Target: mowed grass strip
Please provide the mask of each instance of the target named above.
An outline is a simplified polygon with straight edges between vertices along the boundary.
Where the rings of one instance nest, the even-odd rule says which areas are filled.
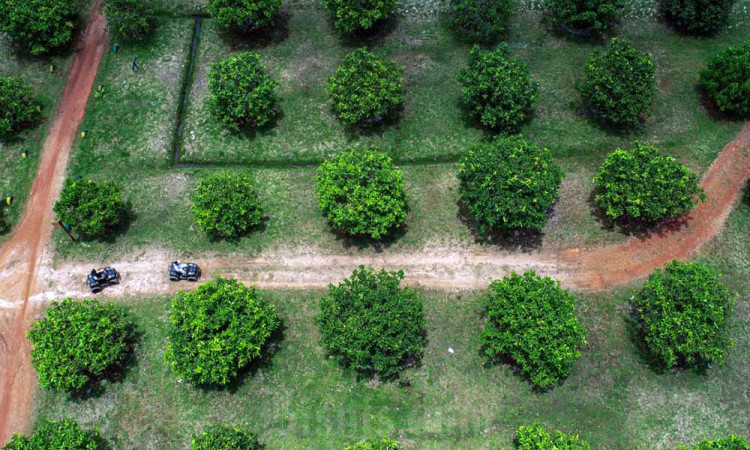
[[[0,77],[22,77],[31,88],[35,97],[39,102],[43,118],[41,123],[20,133],[17,138],[0,143],[0,200],[4,203],[0,207],[0,241],[4,240],[20,218],[27,202],[28,196],[37,168],[38,162],[45,140],[58,108],[63,89],[67,80],[67,74],[73,59],[72,53],[40,58],[27,57],[13,47],[11,42],[7,37],[0,35]],[[14,196],[14,203],[10,208],[5,205],[5,196]],[[28,156],[25,160],[21,156],[22,149],[28,150]],[[50,72],[50,65],[55,68]]]
[[[640,284],[607,294],[579,294],[577,314],[588,329],[588,344],[568,380],[548,393],[538,394],[508,366],[484,366],[479,350],[482,305],[480,292],[424,292],[428,345],[420,368],[410,369],[404,374],[402,386],[358,380],[326,358],[314,320],[322,291],[263,292],[267,299],[276,306],[284,324],[283,338],[271,360],[253,367],[233,388],[222,391],[201,391],[181,382],[163,362],[169,298],[128,299],[120,301],[134,315],[143,336],[135,364],[120,383],[105,385],[103,394],[82,400],[70,400],[66,395],[45,391],[37,397],[36,417],[72,417],[114,439],[118,448],[159,449],[189,449],[190,437],[211,423],[245,424],[258,432],[270,449],[341,448],[364,437],[382,435],[396,437],[409,448],[446,449],[512,448],[512,436],[519,425],[539,421],[549,428],[580,434],[596,449],[674,449],[680,444],[694,444],[704,437],[714,438],[731,433],[745,435],[750,427],[750,401],[745,394],[750,368],[746,362],[750,355],[750,244],[746,239],[750,210],[745,204],[731,215],[726,231],[711,243],[702,259],[719,265],[731,287],[740,292],[732,335],[736,343],[723,366],[715,366],[704,375],[681,371],[658,373],[647,365],[646,358],[632,339],[629,298],[640,288]]]

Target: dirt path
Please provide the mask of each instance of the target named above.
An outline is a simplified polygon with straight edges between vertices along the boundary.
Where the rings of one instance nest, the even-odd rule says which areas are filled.
[[[0,319],[2,330],[0,341],[0,443],[5,443],[14,431],[27,431],[36,378],[30,363],[29,346],[24,334],[35,313],[33,304],[27,301],[36,290],[38,279],[45,279],[46,275],[41,265],[51,233],[51,224],[54,219],[52,209],[62,185],[71,146],[78,131],[106,42],[106,21],[99,11],[99,2],[97,0],[80,45],[81,51],[75,56],[57,113],[42,151],[38,170],[24,215],[12,234],[0,251],[0,291],[6,302],[11,299],[18,307],[5,309]]]

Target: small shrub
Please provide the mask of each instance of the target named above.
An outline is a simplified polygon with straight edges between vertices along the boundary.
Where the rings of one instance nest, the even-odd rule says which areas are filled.
[[[625,41],[613,39],[610,49],[605,53],[596,50],[589,59],[585,67],[583,80],[577,86],[584,104],[593,115],[606,124],[618,128],[632,128],[639,124],[642,116],[649,116],[656,89],[655,66],[651,54],[640,51]]]
[[[149,0],[105,0],[103,6],[103,10],[107,18],[108,24],[111,30],[117,35],[127,40],[137,41],[145,39],[153,30],[155,9]]]
[[[211,93],[211,106],[213,111],[224,125],[236,132],[242,129],[258,129],[270,124],[277,116],[278,112],[276,108],[278,98],[275,92],[277,85],[266,72],[265,67],[261,64],[259,54],[246,52],[228,58],[216,63],[212,63],[209,75],[209,89]]]
[[[324,4],[326,8],[333,16],[334,26],[337,31],[348,34],[369,31],[379,22],[392,16],[396,7],[396,0],[324,0]]]
[[[39,56],[68,45],[72,39],[79,2],[75,0],[3,0],[0,4],[0,31],[8,34],[16,44],[24,48],[33,56]]]
[[[32,362],[39,375],[39,382],[42,387],[72,391],[82,389],[120,367],[132,354],[135,337],[133,323],[124,311],[110,303],[104,305],[94,300],[73,301],[69,297],[60,303],[52,302],[44,318],[33,323],[28,336],[33,345],[31,352]]]
[[[377,375],[385,379],[396,377],[404,368],[420,359],[425,345],[424,320],[422,298],[418,293],[408,288],[399,288],[404,272],[388,272],[381,270],[378,274],[371,269],[360,266],[350,277],[336,286],[330,285],[328,295],[322,297],[320,302],[321,312],[317,319],[325,348],[340,364],[363,375]]]
[[[127,217],[127,207],[123,200],[119,190],[110,180],[99,183],[89,180],[77,180],[67,179],[60,196],[54,207],[54,211],[62,222],[67,223],[84,238],[103,238],[120,228]]]
[[[493,130],[506,133],[515,133],[527,118],[530,111],[535,105],[538,94],[538,85],[531,81],[528,68],[521,60],[512,58],[509,49],[505,44],[492,51],[482,51],[477,45],[471,50],[468,67],[461,71],[459,77],[461,84],[461,102],[471,118],[478,121],[484,126]]]
[[[535,424],[530,426],[520,426],[516,434],[515,443],[517,450],[590,450],[590,445],[585,441],[580,439],[579,435],[571,435],[558,431],[551,434],[539,424]]]
[[[368,236],[374,239],[381,239],[394,229],[403,225],[407,212],[407,198],[405,190],[405,182],[402,171],[393,165],[391,158],[384,153],[371,149],[360,150],[352,148],[331,159],[324,161],[319,167],[317,173],[317,196],[319,206],[334,230],[343,232],[355,236]]]
[[[452,26],[459,32],[475,40],[482,42],[493,42],[505,33],[518,5],[517,0],[495,0],[491,1],[479,0],[451,0],[449,7],[449,16]]]
[[[461,161],[458,176],[460,181],[459,195],[471,216],[476,222],[481,233],[488,233],[518,229],[542,229],[547,223],[547,212],[557,197],[558,189],[563,177],[563,172],[553,159],[551,154],[547,149],[531,144],[520,136],[495,139],[492,143],[476,144]]]
[[[19,77],[0,77],[0,139],[9,139],[24,129],[38,122],[41,116],[39,112],[31,89],[23,79]]]
[[[507,358],[517,364],[535,387],[542,390],[549,389],[559,383],[569,375],[575,362],[581,355],[578,349],[585,344],[585,329],[575,315],[575,297],[549,277],[540,277],[533,271],[527,271],[521,276],[514,272],[501,280],[494,280],[489,287],[490,293],[486,298],[486,312],[488,319],[481,337],[484,353],[491,359]]]
[[[223,425],[212,425],[199,436],[192,440],[192,450],[259,450],[263,448],[256,435],[248,430],[242,428]]]
[[[659,6],[662,13],[675,28],[683,32],[698,35],[710,35],[715,33],[726,25],[736,0],[659,0]]]
[[[206,176],[200,180],[195,192],[191,209],[200,230],[216,237],[232,239],[242,236],[261,224],[263,220],[263,208],[258,196],[254,189],[252,178],[247,174],[237,174],[224,173]]]
[[[705,198],[702,188],[700,188],[696,174],[672,157],[660,155],[657,149],[648,143],[635,142],[632,150],[617,149],[606,158],[593,180],[596,189],[595,202],[610,219],[634,219],[652,223],[671,218],[688,213],[699,199]]]
[[[708,363],[715,362],[721,364],[728,350],[734,345],[728,335],[728,319],[733,314],[736,298],[721,281],[721,277],[716,271],[698,263],[686,263],[674,261],[665,266],[663,270],[657,268],[649,277],[643,289],[634,299],[636,315],[645,344],[657,360],[667,368],[678,367],[704,367]]]
[[[716,104],[720,111],[744,118],[750,118],[750,41],[746,41],[743,45],[731,46],[721,52],[709,61],[707,68],[701,71],[700,78],[701,85],[710,99]]]
[[[176,374],[194,384],[202,386],[225,386],[238,376],[238,372],[260,356],[264,345],[280,324],[275,308],[262,300],[258,291],[253,287],[249,288],[232,279],[218,278],[201,285],[193,292],[178,292],[172,302],[172,311],[169,318],[168,330],[169,342],[165,355],[165,360]]]
[[[384,437],[379,439],[367,439],[357,443],[357,444],[347,446],[344,450],[399,450],[399,446],[398,442]]]
[[[207,8],[209,13],[221,27],[244,33],[249,33],[260,29],[274,26],[275,22],[274,17],[282,8],[282,0],[209,0]]]
[[[731,435],[730,436],[712,441],[705,439],[699,444],[693,447],[693,450],[750,450],[750,446],[741,436]],[[688,446],[680,446],[680,450],[688,450]]]
[[[333,76],[329,78],[326,89],[331,95],[334,113],[345,126],[369,127],[378,125],[394,119],[402,107],[404,93],[402,77],[403,68],[398,66],[393,62],[379,59],[363,48],[354,51],[345,56],[342,63]]]
[[[578,30],[592,30],[598,32],[604,32],[608,30],[614,22],[616,22],[619,14],[625,5],[624,0],[545,0],[545,6],[549,14],[550,19],[553,24]]]
[[[109,448],[99,434],[98,430],[84,431],[75,420],[66,419],[61,421],[43,420],[31,436],[15,434],[3,448],[3,450],[49,450],[53,449],[64,450],[104,450]]]

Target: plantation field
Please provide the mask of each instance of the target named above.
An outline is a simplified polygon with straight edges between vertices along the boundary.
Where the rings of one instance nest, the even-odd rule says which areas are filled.
[[[750,208],[744,203],[733,212],[723,233],[708,245],[700,260],[720,268],[728,285],[740,293],[732,334],[735,344],[723,366],[715,366],[705,374],[686,371],[659,373],[650,367],[633,339],[629,318],[629,299],[641,286],[635,285],[605,294],[578,296],[577,314],[588,330],[588,344],[567,381],[544,395],[532,392],[528,383],[504,366],[483,366],[479,351],[479,331],[482,325],[480,292],[424,292],[428,345],[421,367],[407,370],[401,386],[396,383],[379,384],[356,379],[325,357],[314,321],[322,291],[265,292],[268,300],[277,306],[284,325],[283,338],[277,341],[274,356],[246,373],[236,385],[225,391],[203,391],[189,386],[170,373],[162,358],[167,343],[165,329],[169,308],[169,298],[133,298],[121,301],[136,319],[142,338],[135,361],[122,382],[105,385],[102,393],[86,399],[69,399],[66,395],[43,391],[37,398],[36,417],[74,417],[85,426],[96,427],[119,448],[160,449],[187,449],[192,435],[211,422],[246,424],[258,432],[268,448],[338,448],[367,436],[388,435],[398,439],[408,448],[510,448],[514,431],[519,425],[539,421],[550,428],[579,433],[597,449],[674,449],[680,444],[695,444],[703,437],[714,438],[730,433],[746,435],[750,422],[746,384],[750,371],[750,255]]]
[[[10,41],[0,33],[0,58],[3,62],[0,66],[0,77],[21,77],[29,84],[40,103],[43,119],[39,125],[26,130],[16,139],[6,142],[0,142],[0,196],[4,204],[0,208],[0,240],[4,239],[18,221],[26,204],[33,179],[36,173],[38,158],[43,146],[48,131],[57,109],[65,82],[67,73],[72,61],[72,55],[66,54],[44,58],[28,58],[14,50]],[[14,203],[11,208],[4,205],[6,195],[14,196]],[[28,149],[28,159],[21,159],[21,149]],[[49,66],[54,64],[55,70],[50,73]]]

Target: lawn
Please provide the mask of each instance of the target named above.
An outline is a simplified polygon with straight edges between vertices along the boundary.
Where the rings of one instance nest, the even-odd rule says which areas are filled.
[[[750,207],[742,205],[730,216],[726,230],[710,244],[700,258],[721,268],[729,285],[740,293],[732,334],[736,344],[723,366],[716,366],[703,375],[687,371],[660,373],[649,366],[630,335],[628,298],[640,287],[636,285],[606,294],[579,294],[578,314],[588,330],[588,344],[569,379],[549,393],[537,394],[507,366],[483,366],[478,350],[481,321],[481,292],[425,292],[428,344],[421,368],[409,369],[401,386],[396,383],[381,384],[355,378],[325,357],[313,319],[317,313],[320,291],[264,292],[270,302],[276,305],[284,322],[284,335],[271,359],[248,372],[234,388],[223,391],[202,391],[179,381],[164,364],[165,329],[169,308],[168,298],[131,298],[121,302],[133,315],[144,338],[137,352],[137,362],[120,383],[106,384],[100,396],[75,401],[62,394],[42,392],[37,396],[36,417],[73,417],[90,427],[96,427],[119,448],[158,449],[188,449],[191,436],[213,422],[245,424],[257,431],[269,449],[336,448],[368,436],[387,435],[397,438],[409,448],[511,448],[513,434],[518,425],[539,421],[548,427],[581,434],[595,449],[674,449],[680,443],[694,444],[704,437],[714,438],[733,432],[747,437],[750,421],[746,382],[750,374],[750,265]]]

